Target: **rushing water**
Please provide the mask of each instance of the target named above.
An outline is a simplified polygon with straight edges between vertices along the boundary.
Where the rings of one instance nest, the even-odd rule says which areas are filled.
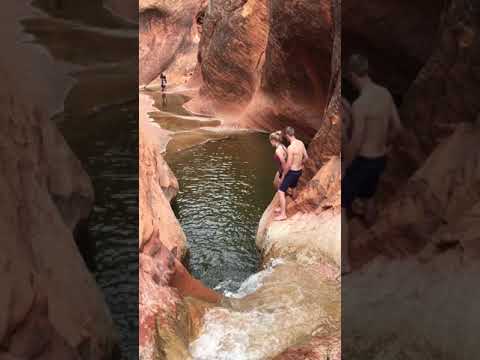
[[[258,223],[263,212],[273,197],[272,181],[275,170],[272,158],[273,151],[265,134],[253,133],[230,135],[227,139],[213,141],[173,154],[167,154],[167,160],[179,182],[180,190],[173,204],[174,209],[186,234],[190,253],[188,260],[188,266],[192,274],[210,287],[230,291],[236,290],[245,279],[259,269],[259,258],[255,245],[255,237]]]
[[[109,108],[87,119],[72,118],[68,117],[60,125],[62,132],[75,153],[82,162],[93,183],[95,194],[95,204],[89,222],[89,241],[95,244],[94,257],[94,275],[104,294],[114,320],[120,333],[123,359],[134,359],[138,357],[138,210],[138,103],[134,101],[130,103]]]
[[[326,338],[339,337],[340,301],[339,286],[335,281],[323,279],[320,272],[310,265],[304,265],[279,259],[262,271],[253,275],[243,283],[239,291],[233,294],[226,294],[230,297],[223,306],[210,309],[204,318],[204,323],[200,336],[190,344],[190,351],[194,360],[260,360],[271,359],[289,347],[302,342],[314,332],[319,336]],[[330,350],[327,345],[322,359],[327,359]]]

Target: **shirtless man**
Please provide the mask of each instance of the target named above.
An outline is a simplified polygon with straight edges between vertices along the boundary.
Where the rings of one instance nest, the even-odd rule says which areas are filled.
[[[290,144],[287,149],[287,159],[280,179],[281,185],[279,186],[278,193],[280,201],[280,207],[278,216],[273,219],[279,221],[287,219],[286,212],[286,193],[289,188],[295,188],[302,173],[304,164],[308,157],[308,155],[305,146],[302,141],[296,139],[294,129],[288,126],[285,130],[285,136]]]
[[[370,223],[374,222],[375,212],[373,197],[377,189],[380,177],[386,166],[387,144],[397,135],[403,131],[396,106],[390,92],[372,81],[368,74],[368,60],[360,55],[354,55],[349,59],[348,70],[348,75],[351,82],[359,90],[360,95],[352,106],[352,133],[350,142],[346,146],[343,154],[346,169],[342,182],[342,273],[347,273],[351,271],[350,261],[348,252],[349,240],[347,217],[347,209],[351,208],[353,201],[358,197],[366,200],[366,209],[365,214],[366,220]]]

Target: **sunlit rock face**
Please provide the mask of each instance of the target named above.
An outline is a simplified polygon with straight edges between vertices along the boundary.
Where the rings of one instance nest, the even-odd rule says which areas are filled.
[[[249,103],[259,84],[264,59],[269,27],[268,23],[267,0],[246,1],[240,0],[228,0],[226,1],[213,1],[207,12],[203,27],[198,57],[203,82],[201,92],[205,99],[211,101],[215,111],[230,111],[239,112]]]
[[[180,258],[185,254],[186,248],[186,238],[170,206],[169,202],[176,194],[178,190],[178,182],[169,167],[163,159],[159,140],[161,136],[156,130],[161,130],[153,124],[141,121],[140,126],[139,163],[140,174],[139,177],[139,199],[140,203],[139,207],[140,225],[139,231],[140,239],[140,248],[142,248],[155,231],[161,229],[159,241],[163,243],[170,250],[176,247]]]
[[[335,43],[340,41],[339,4],[330,1],[316,2],[303,1],[294,3],[276,1],[269,4],[269,34],[262,73],[261,85],[240,119],[240,125],[270,130],[281,129],[288,125],[294,127],[301,136],[311,139],[322,123],[326,108],[336,88],[336,79],[339,74],[339,64],[332,55],[341,49],[335,49]]]
[[[77,359],[87,354],[92,359],[111,358],[118,340],[107,308],[96,284],[79,252],[72,235],[74,227],[88,216],[93,202],[93,190],[89,178],[49,117],[61,109],[70,81],[44,50],[31,44],[18,21],[18,17],[33,18],[37,14],[28,6],[29,0],[6,3],[3,9],[3,29],[1,36],[4,50],[0,64],[0,75],[3,86],[0,92],[2,135],[1,163],[3,168],[1,180],[0,200],[1,224],[0,275],[2,287],[0,299],[0,341],[3,345],[0,357],[7,358]],[[88,239],[77,239],[80,243]]]
[[[180,1],[168,0],[140,0],[139,5],[139,85],[148,85],[165,71],[170,86],[184,84],[192,77],[196,65],[198,44],[200,40],[197,17],[206,4],[206,0],[184,0]]]
[[[335,1],[274,1],[256,0],[247,2],[243,1],[215,2],[205,17],[199,51],[199,63],[203,81],[198,98],[193,99],[187,106],[191,111],[222,114],[237,126],[269,130],[279,129],[288,125],[294,126],[299,134],[307,138],[314,136],[322,121],[325,110],[337,88],[340,65],[340,4]]]

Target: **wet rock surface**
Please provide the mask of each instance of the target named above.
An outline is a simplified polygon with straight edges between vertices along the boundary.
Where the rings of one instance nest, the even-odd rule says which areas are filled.
[[[318,172],[299,192],[295,197],[288,202],[287,209],[288,220],[282,221],[274,221],[275,214],[274,209],[278,204],[276,197],[261,219],[257,235],[257,245],[262,252],[265,262],[273,258],[291,256],[295,255],[298,259],[304,256],[315,258],[319,260],[323,257],[340,264],[340,244],[339,240],[341,224],[340,213],[340,181],[341,171],[339,158],[335,157],[322,167]]]

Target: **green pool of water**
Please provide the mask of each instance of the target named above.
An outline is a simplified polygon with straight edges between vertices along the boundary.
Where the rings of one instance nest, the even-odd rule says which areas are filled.
[[[167,161],[178,179],[180,190],[173,203],[173,207],[187,236],[189,251],[188,266],[192,274],[211,287],[223,290],[235,291],[248,276],[259,270],[259,258],[255,245],[256,230],[261,216],[273,197],[274,191],[272,183],[276,169],[272,159],[273,151],[268,141],[267,135],[258,133],[245,134],[231,135],[227,138],[196,146],[190,149],[174,153],[167,153]]]

